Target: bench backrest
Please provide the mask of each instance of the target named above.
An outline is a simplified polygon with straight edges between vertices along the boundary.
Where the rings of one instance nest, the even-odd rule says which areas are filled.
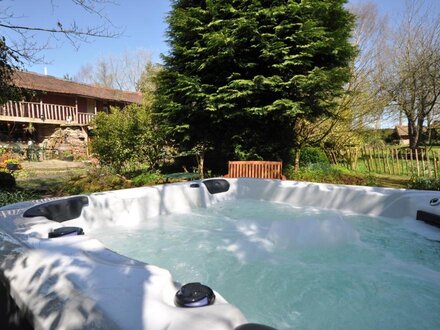
[[[253,178],[278,179],[283,179],[282,170],[282,162],[278,161],[229,161],[228,168],[228,173],[227,177],[232,178],[246,177]]]

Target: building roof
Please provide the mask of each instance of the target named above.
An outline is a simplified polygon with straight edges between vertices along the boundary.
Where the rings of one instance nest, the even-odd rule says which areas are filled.
[[[16,71],[13,79],[16,86],[26,89],[50,92],[62,94],[66,94],[97,99],[111,101],[116,101],[130,103],[142,103],[142,94],[137,92],[131,92],[112,89],[99,86],[84,84],[57,78],[52,76],[42,75],[30,72]]]
[[[395,128],[396,132],[399,137],[403,137],[408,136],[408,126],[398,125],[399,126],[395,126]]]

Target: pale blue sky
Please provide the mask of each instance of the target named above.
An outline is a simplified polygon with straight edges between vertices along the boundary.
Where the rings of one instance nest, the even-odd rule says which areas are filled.
[[[154,61],[160,61],[160,53],[166,53],[168,48],[165,39],[166,24],[164,20],[170,9],[171,1],[167,0],[114,0],[117,4],[106,4],[104,12],[114,26],[123,30],[123,36],[112,39],[95,39],[90,43],[83,43],[78,50],[73,47],[63,38],[49,40],[51,48],[42,52],[47,63],[43,64],[25,65],[28,70],[39,73],[43,73],[46,66],[49,75],[60,77],[67,73],[73,76],[82,65],[95,62],[100,57],[108,55],[121,53],[126,50],[130,50],[142,48],[151,52]],[[0,0],[0,13],[4,12],[5,8],[9,8],[11,12],[20,17],[14,20],[15,23],[24,25],[50,27],[55,25],[58,20],[66,25],[75,18],[78,25],[93,25],[97,18],[88,14],[69,0]],[[377,4],[380,12],[389,16],[391,20],[399,15],[404,7],[405,0],[374,0]],[[366,0],[350,0],[350,3],[358,3]],[[7,39],[14,36],[6,34]]]

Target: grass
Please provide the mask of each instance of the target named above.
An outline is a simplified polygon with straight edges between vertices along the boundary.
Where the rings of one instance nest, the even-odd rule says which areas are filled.
[[[380,187],[385,187],[401,189],[402,188],[407,188],[411,177],[392,175],[378,174],[374,174],[375,182],[376,180],[376,185]]]
[[[49,170],[45,170],[41,169],[37,170],[21,170],[16,176],[17,186],[26,191],[31,191],[43,197],[57,195],[63,186],[73,177],[86,173],[86,169],[80,168],[79,169],[59,170],[61,169]]]

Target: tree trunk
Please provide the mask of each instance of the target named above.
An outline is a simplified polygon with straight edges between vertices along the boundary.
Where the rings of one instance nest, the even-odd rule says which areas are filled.
[[[297,173],[299,172],[300,166],[300,148],[296,149],[295,150],[294,167],[294,172]]]
[[[198,167],[198,172],[200,179],[204,179],[204,152],[201,152],[196,155],[196,156]]]
[[[423,135],[423,126],[424,120],[423,118],[419,118],[417,121],[417,128],[418,132],[417,136],[416,147],[417,148],[419,147],[422,141]]]
[[[419,134],[415,120],[408,118],[408,129],[409,145],[410,149],[414,150],[417,149],[419,140],[418,137],[418,132]]]

